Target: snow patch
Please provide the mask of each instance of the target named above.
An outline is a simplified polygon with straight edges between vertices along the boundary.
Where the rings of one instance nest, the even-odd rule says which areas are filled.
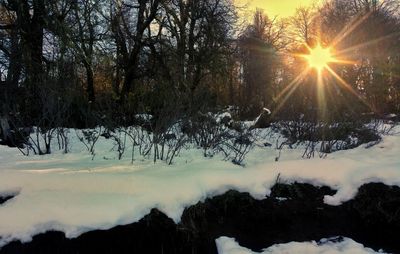
[[[363,254],[384,253],[382,252],[376,252],[369,248],[365,248],[363,245],[356,242],[351,239],[347,238],[342,238],[340,242],[337,238],[331,238],[329,239],[323,239],[318,242],[313,241],[300,243],[301,242],[292,242],[284,244],[277,244],[263,250],[260,254],[282,254],[286,253],[307,254],[331,254],[342,253]],[[257,253],[245,248],[240,246],[234,239],[226,237],[221,237],[216,240],[217,248],[219,254],[257,254]]]

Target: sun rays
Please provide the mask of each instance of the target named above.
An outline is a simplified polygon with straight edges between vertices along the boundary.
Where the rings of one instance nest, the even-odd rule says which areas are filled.
[[[291,54],[295,59],[299,59],[306,63],[303,70],[293,80],[275,99],[277,106],[274,114],[276,114],[284,107],[288,100],[299,87],[305,83],[307,77],[316,75],[314,79],[307,79],[307,81],[313,80],[315,86],[317,99],[319,116],[320,120],[325,120],[328,104],[326,96],[329,95],[331,102],[335,100],[332,96],[331,92],[333,87],[340,88],[340,90],[353,96],[356,100],[360,101],[373,111],[373,107],[368,104],[363,96],[357,88],[356,84],[350,85],[343,76],[346,69],[342,67],[347,64],[351,68],[355,67],[358,62],[352,59],[351,53],[370,45],[379,43],[393,35],[388,35],[345,48],[337,49],[335,48],[364,22],[370,16],[369,12],[362,17],[359,17],[347,26],[327,45],[323,45],[318,37],[318,43],[313,47],[307,44],[303,45],[308,53],[298,54]]]

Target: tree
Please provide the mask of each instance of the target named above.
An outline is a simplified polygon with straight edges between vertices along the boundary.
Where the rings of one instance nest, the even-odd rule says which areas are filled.
[[[253,23],[247,27],[239,39],[239,49],[242,77],[241,100],[241,105],[244,110],[244,114],[256,115],[262,107],[266,107],[272,104],[274,95],[276,75],[276,70],[279,62],[278,51],[283,49],[286,45],[285,34],[285,24],[270,19],[262,10],[258,9],[254,15]]]
[[[5,79],[4,85],[4,89],[2,93],[3,96],[1,98],[3,102],[3,108],[0,108],[0,112],[3,111],[3,114],[8,111],[5,108],[10,109],[14,105],[15,107],[15,97],[12,95],[15,94],[17,90],[18,84],[20,80],[22,72],[22,62],[21,45],[17,28],[16,23],[16,18],[11,11],[7,10],[4,6],[0,6],[1,10],[0,23],[1,21],[0,32],[1,71],[3,75],[4,72],[6,77],[1,77],[1,80]]]
[[[216,0],[208,1],[202,0],[198,1],[171,0],[163,3],[163,8],[167,17],[159,22],[164,28],[164,47],[167,47],[172,54],[169,60],[171,67],[171,71],[177,84],[176,89],[182,94],[187,97],[187,103],[190,108],[198,108],[197,105],[204,105],[206,101],[210,101],[209,96],[214,89],[218,89],[224,84],[215,84],[215,80],[219,80],[223,83],[227,81],[222,79],[228,76],[232,65],[228,64],[232,62],[233,49],[232,45],[234,25],[237,18],[237,14],[231,1],[223,0]]]
[[[86,72],[87,94],[89,102],[95,102],[94,72],[93,66],[95,46],[96,42],[100,40],[100,28],[99,13],[97,12],[97,8],[101,7],[101,0],[89,1],[74,0],[72,5],[74,20],[73,27],[70,35],[78,58],[84,66]]]
[[[35,0],[31,1],[25,0],[17,0],[13,1],[3,0],[2,5],[8,10],[13,12],[15,16],[15,25],[21,40],[21,48],[25,65],[26,76],[25,83],[31,90],[34,93],[36,89],[43,81],[43,42],[46,14],[46,5],[45,0]]]
[[[363,1],[353,1],[333,0],[325,3],[320,10],[321,22],[321,26],[327,41],[333,44],[340,57],[349,59],[357,64],[349,65],[336,66],[335,69],[340,76],[350,84],[353,88],[364,100],[364,106],[370,107],[366,109],[380,114],[391,110],[386,107],[390,104],[388,100],[396,96],[389,93],[396,93],[393,76],[396,67],[395,60],[398,56],[399,22],[396,12],[400,7],[399,2],[390,0],[378,1],[371,0]],[[349,100],[348,96],[344,95],[343,103]]]
[[[155,19],[159,10],[159,6],[162,0],[138,0],[137,3],[131,3],[131,1],[124,1],[120,0],[115,4],[111,19],[112,32],[118,49],[119,59],[124,72],[124,79],[120,94],[120,102],[124,103],[126,97],[135,87],[135,82],[140,76],[139,70],[141,54],[146,45],[146,36],[145,32],[151,30],[150,26]]]
[[[296,9],[295,15],[288,19],[290,23],[293,41],[300,43],[312,44],[317,38],[317,26],[316,21],[317,15],[313,7],[300,7]]]

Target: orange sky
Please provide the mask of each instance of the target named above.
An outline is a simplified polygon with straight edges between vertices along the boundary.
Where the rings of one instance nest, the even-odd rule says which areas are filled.
[[[245,3],[249,2],[250,4],[249,6],[251,9],[260,8],[264,9],[269,16],[272,17],[277,16],[281,18],[287,17],[293,15],[297,7],[302,6],[307,6],[316,1],[314,0],[238,0],[239,3]]]

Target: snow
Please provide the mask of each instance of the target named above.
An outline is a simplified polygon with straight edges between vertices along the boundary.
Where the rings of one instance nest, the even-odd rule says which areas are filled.
[[[263,250],[260,254],[283,254],[287,253],[308,254],[332,254],[341,253],[364,254],[383,253],[381,252],[376,252],[371,249],[367,248],[360,244],[348,238],[343,238],[341,242],[334,238],[331,239],[323,239],[318,242],[313,241],[311,242],[303,242],[305,243],[294,242],[283,244],[277,244]],[[257,254],[249,250],[240,246],[234,239],[225,237],[219,237],[216,241],[218,252],[220,254]]]
[[[353,198],[362,184],[372,182],[382,182],[388,185],[400,185],[400,134],[384,136],[381,143],[366,149],[366,145],[351,150],[341,151],[331,154],[325,159],[316,158],[307,160],[301,158],[303,148],[293,149],[283,148],[279,162],[275,161],[278,151],[273,147],[258,146],[248,154],[245,167],[238,166],[226,161],[222,157],[204,158],[201,149],[184,149],[172,167],[163,162],[152,163],[150,159],[137,158],[131,165],[129,146],[122,160],[117,160],[117,152],[110,149],[114,146],[113,140],[100,137],[95,148],[95,156],[93,160],[87,149],[75,136],[75,131],[70,130],[71,153],[64,154],[53,149],[54,154],[43,156],[22,156],[17,149],[0,146],[0,196],[13,192],[16,196],[0,206],[0,246],[16,239],[29,242],[33,235],[50,230],[59,230],[65,232],[68,237],[76,237],[85,232],[97,229],[108,229],[117,225],[124,225],[138,221],[156,207],[175,221],[179,223],[184,208],[210,197],[223,193],[231,189],[250,193],[253,197],[261,199],[268,195],[278,176],[281,182],[291,183],[295,182],[310,183],[318,186],[327,185],[339,191],[334,195],[325,197],[325,203],[332,205],[338,205]],[[275,144],[278,135],[265,135],[269,143]]]
[[[134,116],[136,117],[135,118],[139,120],[144,120],[149,121],[153,119],[153,116],[149,114],[138,114]]]
[[[232,119],[232,115],[228,112],[223,112],[223,113],[215,115],[214,118],[215,118],[217,123],[221,123],[222,120],[226,118],[227,119],[229,119],[229,121],[233,121],[230,119]]]
[[[263,108],[263,112],[264,111],[269,115],[271,115],[272,114],[271,110],[267,108]]]

